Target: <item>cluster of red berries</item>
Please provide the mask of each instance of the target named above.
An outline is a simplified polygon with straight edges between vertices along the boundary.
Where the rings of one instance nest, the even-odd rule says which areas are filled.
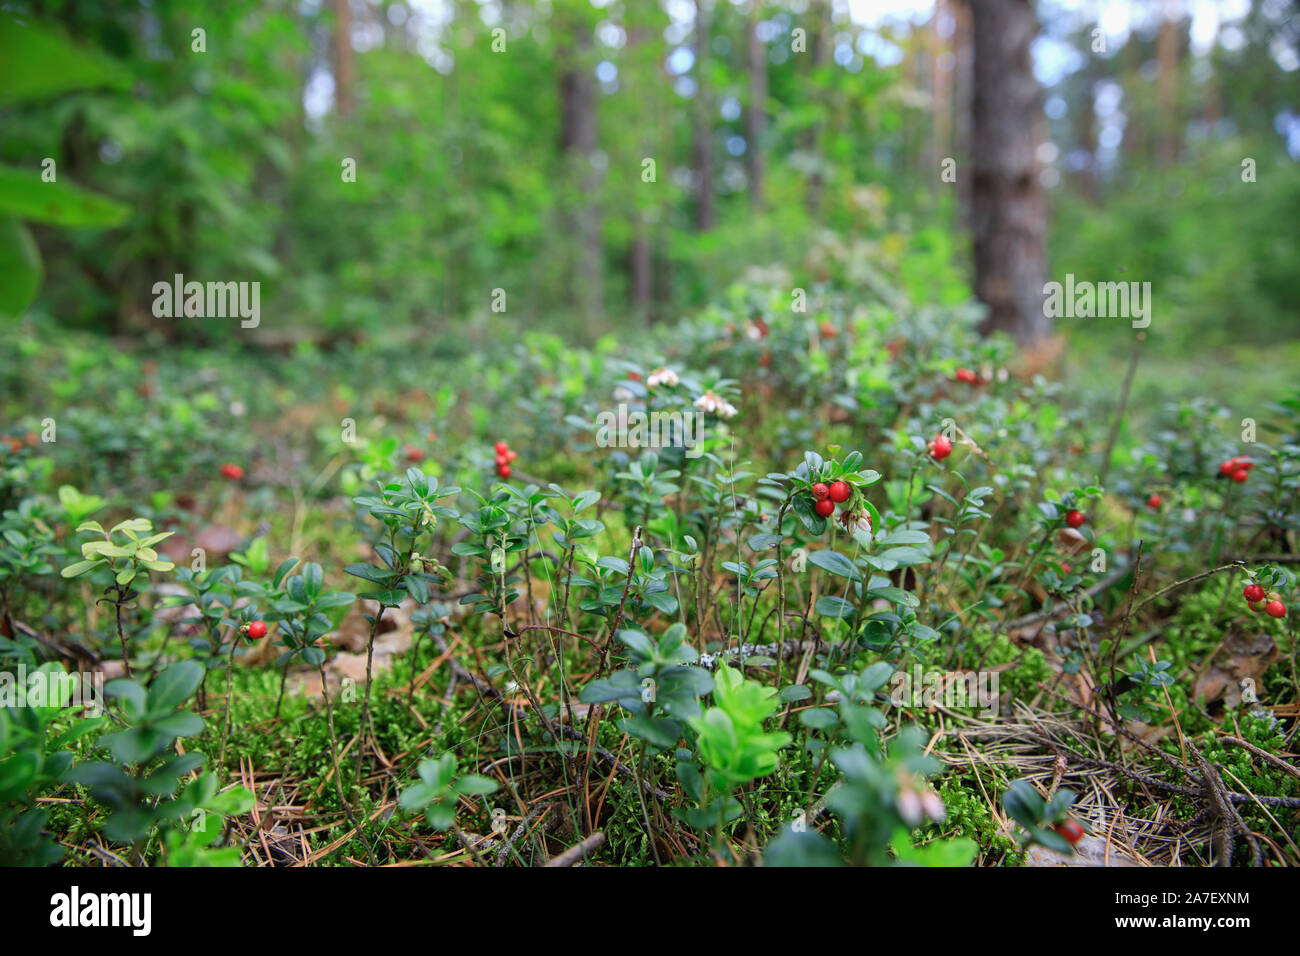
[[[498,476],[504,479],[509,478],[511,474],[510,462],[514,461],[517,457],[516,453],[510,449],[507,442],[503,440],[496,442],[494,447],[495,453],[495,463]]]
[[[1076,529],[1082,526],[1086,521],[1086,516],[1081,512],[1077,510],[1069,510],[1066,515],[1066,524],[1071,528]]]
[[[928,443],[929,455],[937,461],[941,461],[950,455],[952,451],[952,442],[947,436],[940,434],[931,439]]]
[[[976,385],[980,383],[980,379],[977,373],[967,368],[957,368],[955,375],[955,381],[964,382],[969,384]]]
[[[1064,838],[1072,845],[1077,844],[1084,834],[1082,826],[1077,822],[1071,819],[1066,820],[1051,827],[1056,833]]]
[[[1286,613],[1286,608],[1277,593],[1266,593],[1261,585],[1252,582],[1244,588],[1243,595],[1252,611],[1258,612],[1261,610],[1260,603],[1266,601],[1261,609],[1269,615],[1275,618],[1283,618]]]
[[[837,480],[828,485],[822,482],[815,483],[811,489],[816,500],[814,507],[815,513],[824,518],[830,517],[834,513],[835,504],[847,501],[851,495],[851,488],[847,483],[841,480]]]
[[[239,480],[243,478],[245,473],[243,468],[237,464],[229,463],[225,463],[220,466],[220,472],[223,477],[233,480]]]
[[[1254,464],[1251,459],[1235,456],[1221,463],[1219,470],[1221,475],[1231,478],[1234,482],[1243,483],[1248,480],[1250,470]]]
[[[35,432],[28,431],[25,436],[9,436],[0,438],[0,443],[7,444],[9,452],[18,452],[25,446],[35,446],[38,439]]]
[[[1154,510],[1159,509],[1162,503],[1162,499],[1159,494],[1153,493],[1146,501],[1147,506]]]

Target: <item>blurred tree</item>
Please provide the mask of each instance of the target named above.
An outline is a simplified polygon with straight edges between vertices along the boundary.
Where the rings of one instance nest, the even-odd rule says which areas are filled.
[[[768,91],[768,65],[767,50],[759,31],[760,19],[759,0],[750,0],[747,22],[747,38],[749,85],[748,102],[746,113],[746,156],[750,201],[755,209],[761,209],[764,203],[765,158],[762,140]]]
[[[694,24],[694,62],[697,84],[693,117],[692,150],[693,179],[695,191],[695,225],[698,230],[705,231],[712,229],[716,222],[715,188],[713,174],[713,142],[714,132],[711,93],[708,74],[710,25],[708,0],[696,0]]]
[[[1031,344],[1050,334],[1052,324],[1043,307],[1047,210],[1036,157],[1035,118],[1040,115],[1039,88],[1033,73],[1031,46],[1038,30],[1030,0],[971,0],[974,17],[974,72],[972,164],[972,213],[974,237],[976,295],[990,308],[980,331],[1005,330],[1023,344]]]

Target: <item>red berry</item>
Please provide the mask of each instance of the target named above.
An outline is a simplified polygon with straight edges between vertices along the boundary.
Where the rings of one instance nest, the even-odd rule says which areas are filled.
[[[840,503],[847,501],[851,494],[850,486],[845,481],[837,480],[830,485],[828,489],[829,497],[833,502]]]
[[[1248,470],[1245,468],[1239,467],[1231,473],[1231,479],[1237,483],[1243,483],[1247,481],[1249,476]]]
[[[231,463],[227,463],[220,466],[220,473],[225,477],[229,479],[236,480],[242,479],[244,475],[244,470],[241,466]]]
[[[1252,612],[1258,613],[1264,610],[1263,603],[1257,603],[1252,601],[1248,601],[1248,606]]]
[[[267,632],[267,626],[263,621],[255,620],[248,625],[247,634],[250,639],[259,640],[265,637]]]
[[[816,499],[824,499],[829,495],[830,491],[828,487],[825,483],[819,482],[813,485],[811,490]]]
[[[508,444],[504,441],[496,441],[494,448],[496,454],[504,454],[509,451]]]
[[[505,454],[508,462],[513,462],[517,457],[516,451],[511,450],[507,450]]]
[[[423,451],[412,445],[406,444],[403,449],[405,457],[410,461],[419,461],[423,459],[424,455]]]
[[[509,478],[511,474],[511,470],[510,465],[506,464],[497,466],[497,473],[502,478]]]
[[[947,437],[943,435],[938,435],[929,442],[929,451],[931,456],[936,460],[942,460],[950,455],[952,450],[951,440]]]
[[[634,370],[630,370],[628,373],[628,379],[635,381],[640,380],[641,376],[638,372]]]
[[[956,372],[955,378],[959,381],[974,384],[979,380],[976,375],[972,370],[965,368],[959,368]]]
[[[1234,471],[1235,465],[1235,461],[1230,459],[1231,460],[1225,460],[1219,467],[1220,474],[1226,476],[1230,475]]]
[[[1263,600],[1265,596],[1265,592],[1262,586],[1255,583],[1247,585],[1243,591],[1243,596],[1250,602],[1257,602]]]
[[[1083,837],[1084,833],[1082,826],[1074,820],[1068,820],[1062,823],[1056,824],[1053,828],[1058,834],[1064,838],[1071,844],[1075,844]]]
[[[1153,509],[1158,509],[1162,503],[1161,497],[1157,494],[1152,494],[1147,500],[1146,504]]]
[[[1085,523],[1086,518],[1080,511],[1072,510],[1066,514],[1066,522],[1069,527],[1077,529]]]
[[[1278,600],[1272,600],[1266,605],[1265,609],[1266,613],[1275,618],[1281,618],[1285,616],[1286,612],[1285,604]]]
[[[829,497],[818,500],[814,505],[814,509],[817,514],[825,518],[830,516],[834,513],[835,505]]]
[[[510,459],[507,454],[498,454],[495,458],[495,463],[498,468],[504,466],[508,465]]]

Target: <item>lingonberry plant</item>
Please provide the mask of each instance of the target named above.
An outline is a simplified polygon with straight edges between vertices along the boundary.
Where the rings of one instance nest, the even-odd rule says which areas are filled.
[[[169,531],[152,534],[152,522],[143,518],[132,518],[120,522],[107,531],[97,522],[89,521],[78,526],[77,532],[92,532],[103,537],[82,543],[80,548],[83,560],[72,563],[62,569],[62,577],[73,578],[93,574],[101,569],[107,570],[112,579],[105,588],[103,600],[113,606],[123,665],[127,676],[131,676],[130,656],[123,620],[123,609],[141,593],[136,586],[137,578],[147,579],[148,571],[163,572],[174,568],[173,562],[160,557],[154,546],[172,535]]]
[[[885,279],[860,280],[870,255],[820,243],[811,253],[826,277],[806,284],[808,312],[790,309],[794,276],[744,280],[723,300],[663,334],[653,329],[629,359],[612,339],[576,350],[555,335],[526,329],[488,357],[447,341],[348,357],[303,349],[274,384],[248,390],[244,363],[160,365],[147,381],[166,402],[117,386],[125,356],[68,367],[55,344],[21,333],[43,381],[0,356],[0,370],[47,399],[75,401],[59,442],[43,449],[17,424],[0,450],[0,657],[32,675],[131,668],[104,718],[70,698],[0,707],[0,851],[6,862],[339,863],[482,865],[570,862],[574,849],[603,864],[1016,865],[1028,843],[1087,850],[1082,821],[1123,793],[1111,850],[1158,863],[1208,862],[1229,848],[1273,864],[1300,862],[1290,841],[1300,797],[1291,759],[1297,677],[1294,620],[1300,401],[1261,411],[1261,441],[1244,438],[1227,410],[1199,400],[1129,407],[1064,401],[1063,386],[1012,368],[1009,342],[973,338],[974,311],[950,306],[910,310]],[[611,404],[675,415],[661,447],[600,442],[594,424]],[[1215,824],[1214,792],[1242,823]],[[215,422],[247,416],[257,425],[216,434]],[[256,817],[239,787],[251,778],[259,790]],[[116,432],[95,405],[125,412]],[[194,447],[193,462],[156,449]]]

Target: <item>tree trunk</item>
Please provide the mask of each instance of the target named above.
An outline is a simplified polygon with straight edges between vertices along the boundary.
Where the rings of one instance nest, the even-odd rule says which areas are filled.
[[[713,120],[710,98],[704,66],[708,59],[709,43],[709,15],[706,6],[707,0],[696,0],[694,49],[697,86],[692,142],[693,179],[696,188],[695,221],[697,230],[706,231],[713,228],[716,222],[716,213],[713,172]]]
[[[830,0],[813,0],[810,11],[812,21],[810,59],[810,74],[814,74],[809,84],[811,102],[825,109],[825,98],[819,85],[820,81],[819,74],[829,61],[833,26],[831,20],[832,13]],[[821,148],[823,121],[820,117],[807,131],[804,148],[809,154],[812,167],[806,186],[806,203],[810,216],[819,219],[824,188],[823,159]]]
[[[974,70],[974,50],[972,16],[969,0],[954,0],[951,9],[956,21],[953,42],[955,57],[953,106],[954,116],[953,143],[954,157],[957,161],[957,180],[958,218],[964,228],[970,230],[973,222],[971,189],[972,185],[971,167]]]
[[[972,118],[972,211],[977,295],[991,310],[980,327],[981,332],[1008,331],[1022,344],[1031,344],[1051,333],[1051,322],[1044,309],[1046,204],[1036,162],[1035,119],[1040,109],[1038,84],[1033,74],[1030,47],[1036,33],[1036,20],[1029,0],[973,0],[975,61]]]
[[[763,191],[765,174],[764,155],[760,143],[765,121],[765,113],[768,89],[766,48],[758,35],[759,14],[758,9],[758,0],[751,0],[748,22],[749,102],[746,112],[746,152],[750,199],[754,208],[761,209],[764,204]]]
[[[1157,36],[1157,57],[1159,70],[1157,85],[1160,113],[1159,162],[1164,166],[1170,166],[1176,163],[1180,149],[1180,128],[1177,93],[1179,57],[1179,40],[1180,24],[1173,7],[1166,1]]]
[[[597,144],[595,93],[595,77],[588,61],[591,39],[589,28],[579,17],[571,25],[571,43],[559,60],[566,65],[560,76],[561,116],[562,120],[561,145],[570,174],[571,195],[575,198],[565,217],[576,229],[578,237],[577,261],[572,271],[575,278],[574,303],[589,320],[597,317],[603,311],[603,247],[598,200],[599,174],[593,162]]]
[[[334,0],[335,28],[333,39],[333,69],[335,89],[335,104],[338,115],[349,115],[354,107],[355,66],[353,49],[351,43],[352,20],[349,0]]]

